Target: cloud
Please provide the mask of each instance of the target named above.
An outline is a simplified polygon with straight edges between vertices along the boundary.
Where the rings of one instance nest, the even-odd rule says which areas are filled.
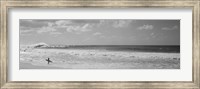
[[[160,29],[163,30],[167,30],[165,31],[170,30],[175,30],[179,28],[176,24],[175,26],[171,27],[164,27]]]
[[[98,27],[103,26],[110,26],[116,28],[121,28],[126,27],[133,21],[131,20],[99,20],[99,24],[97,25]]]
[[[87,23],[85,24],[81,25],[83,26],[77,25],[66,26],[66,31],[69,32],[73,32],[78,33],[85,32],[92,31],[92,24]]]
[[[21,30],[20,33],[21,34],[29,33],[35,31],[33,30]]]
[[[59,32],[50,32],[50,34],[55,35],[59,35],[63,33]]]
[[[94,35],[92,36],[95,36],[101,39],[105,39],[107,37],[105,36],[100,32],[96,32],[92,34]]]
[[[153,38],[156,38],[157,36],[157,34],[153,33],[152,33],[149,35]]]
[[[37,20],[31,19],[33,20],[20,20],[20,26],[29,27],[31,29],[34,29],[35,32],[40,34],[45,33],[53,34],[50,32],[60,32],[61,30],[65,30],[67,32],[73,33],[80,34],[84,32],[88,32],[93,30],[95,28],[99,28],[100,26],[102,27],[107,26],[115,28],[122,28],[127,26],[133,21],[131,20]],[[28,32],[32,32],[30,31],[22,31],[22,33]],[[25,29],[25,30],[29,30],[30,29]]]
[[[53,27],[56,29],[64,29],[68,32],[76,33],[79,34],[83,32],[87,32],[92,30],[93,26],[93,24],[91,23],[81,23],[73,22],[70,20],[58,20],[60,21],[56,21],[55,24],[56,26]]]
[[[73,23],[69,20],[59,20],[54,23],[58,26],[64,27],[62,26],[66,27],[64,26],[69,25]]]
[[[127,26],[133,21],[129,20],[116,20],[118,21],[114,21],[112,26],[116,28],[122,28]]]
[[[47,26],[39,27],[28,27],[20,26],[20,33],[24,34],[32,32],[36,32],[40,34],[43,33],[49,32],[53,32],[58,31],[53,27],[53,23],[48,23],[48,25]]]
[[[95,36],[98,36],[103,34],[99,32],[98,32],[92,34]]]
[[[51,22],[48,22],[48,26],[51,27],[53,27],[55,24]]]
[[[42,21],[32,20],[20,19],[20,23],[19,21],[20,25],[20,26],[33,28],[37,28],[45,26],[49,25],[47,24],[49,23]]]
[[[21,35],[25,36],[33,34],[37,29],[35,29],[30,27],[26,27],[20,26],[19,30],[20,32],[20,36],[23,36]]]
[[[106,36],[101,35],[100,38],[106,38]]]
[[[42,33],[49,32],[53,32],[57,30],[51,27],[46,26],[48,27],[43,27],[38,30],[37,29],[37,33],[41,34]]]
[[[156,34],[154,33],[149,34],[152,36],[153,36]]]
[[[38,25],[34,27],[28,27],[34,29],[35,29],[37,33],[41,34],[42,33],[46,33],[50,32],[50,34],[59,34],[59,31],[62,30],[66,30],[68,32],[73,32],[79,34],[82,32],[87,32],[92,30],[93,24],[91,23],[74,23],[70,20],[62,20],[46,21],[47,20],[42,21],[38,21],[32,20],[31,23],[27,23],[29,24],[25,26],[29,26],[31,24],[36,25],[34,24],[39,24],[35,22],[43,23],[42,25],[38,26]],[[27,20],[26,20],[26,22],[31,22]],[[24,32],[29,32],[27,31],[21,31]]]
[[[137,28],[139,30],[151,30],[155,27],[153,25],[149,25],[147,24],[148,25],[144,25]]]
[[[81,27],[84,29],[85,29],[89,27],[89,24],[86,24]]]
[[[73,33],[80,34],[84,32],[88,32],[93,30],[94,28],[98,28],[100,26],[102,27],[107,26],[115,28],[122,28],[127,26],[133,21],[131,20],[20,20],[20,27],[21,25],[23,26],[30,27],[30,28],[35,30],[35,32],[40,34],[44,33],[55,34],[51,32],[55,32],[59,33],[62,29],[62,31],[65,30],[67,32]],[[23,32],[27,32],[29,31],[25,31]]]
[[[85,42],[91,40],[91,38],[87,38],[82,41],[83,42]]]
[[[31,28],[29,27],[20,26],[19,31],[20,29],[20,33],[23,33],[35,31]]]

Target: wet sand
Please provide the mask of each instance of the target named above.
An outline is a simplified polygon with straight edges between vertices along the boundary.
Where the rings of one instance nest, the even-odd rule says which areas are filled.
[[[23,69],[64,69],[62,67],[58,67],[48,66],[43,66],[33,65],[30,63],[26,63],[20,62],[20,67],[18,68]]]

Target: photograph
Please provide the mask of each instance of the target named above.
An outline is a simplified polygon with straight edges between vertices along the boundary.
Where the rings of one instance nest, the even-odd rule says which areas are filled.
[[[19,69],[180,69],[180,20],[178,19],[116,19],[19,19],[19,39]]]
[[[200,89],[200,23],[200,0],[111,0],[28,0],[0,0],[1,7],[0,19],[1,28],[0,35],[0,70],[1,76],[0,89],[59,89],[144,89]]]

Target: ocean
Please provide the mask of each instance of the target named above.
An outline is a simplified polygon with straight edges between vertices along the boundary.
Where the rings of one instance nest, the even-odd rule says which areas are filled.
[[[180,46],[178,45],[69,45],[65,46],[54,46],[46,47],[44,48],[51,49],[71,49],[86,50],[101,50],[116,51],[128,51],[143,52],[156,52],[171,53],[180,53]]]

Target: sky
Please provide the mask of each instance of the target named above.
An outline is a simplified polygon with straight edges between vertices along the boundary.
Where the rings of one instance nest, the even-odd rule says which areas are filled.
[[[180,20],[145,20],[123,19],[57,19],[59,20],[51,19],[21,19],[19,20],[20,26],[19,25],[20,35],[20,45],[27,45],[39,43],[45,43],[51,45],[180,45]]]

